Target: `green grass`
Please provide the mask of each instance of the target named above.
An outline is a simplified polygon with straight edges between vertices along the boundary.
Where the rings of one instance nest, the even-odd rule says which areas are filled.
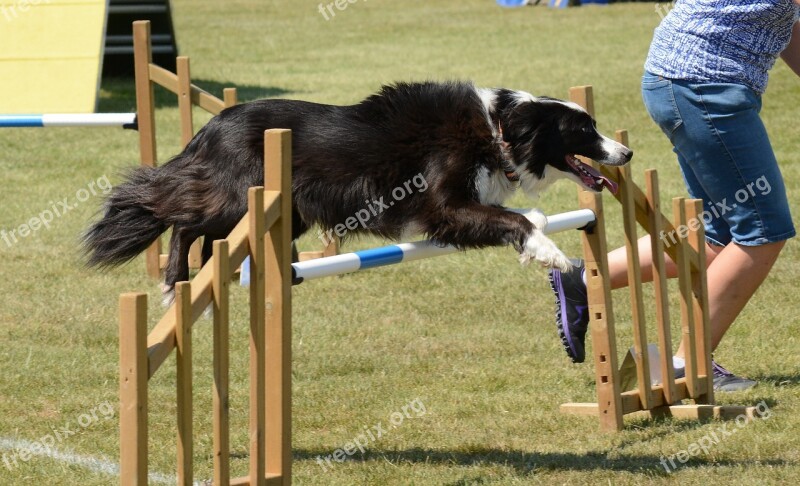
[[[772,418],[752,423],[668,475],[658,462],[724,426],[720,423],[629,420],[622,434],[601,434],[594,419],[558,415],[559,403],[594,400],[592,366],[569,364],[554,332],[551,297],[544,270],[520,267],[511,248],[479,251],[303,284],[294,291],[294,471],[297,484],[673,484],[797,484],[800,480],[800,384],[795,279],[800,270],[800,251],[794,241],[787,246],[778,266],[726,337],[715,355],[722,364],[761,382],[753,391],[718,396],[720,403],[754,404],[764,400],[772,410]],[[650,36],[659,19],[652,4],[622,4],[555,11],[544,7],[504,10],[487,0],[359,1],[327,22],[317,11],[318,1],[174,0],[174,16],[181,53],[191,56],[195,82],[219,95],[223,86],[238,85],[243,101],[272,95],[329,103],[353,103],[393,80],[470,78],[480,85],[505,86],[563,98],[571,85],[593,84],[601,131],[628,128],[636,155],[631,168],[639,181],[646,168],[660,168],[664,201],[685,192],[667,140],[647,117],[637,89]],[[100,416],[83,428],[76,425],[80,416],[108,401],[117,409],[117,298],[124,291],[148,291],[152,325],[162,312],[156,283],[144,276],[142,259],[107,274],[82,268],[78,236],[97,213],[102,199],[97,195],[11,247],[0,239],[0,439],[36,440],[65,425],[77,433],[57,444],[58,450],[117,461],[118,421]],[[120,171],[138,164],[137,135],[116,129],[21,129],[0,131],[0,229],[12,230],[66,197],[75,202],[76,192],[104,176],[118,183]],[[800,190],[796,112],[800,84],[784,65],[775,68],[762,111],[792,196]],[[234,287],[232,396],[234,468],[239,475],[246,471],[247,333],[246,290]],[[151,470],[168,475],[175,469],[174,361],[170,358],[150,386]],[[195,327],[197,479],[210,478],[210,323],[203,319]],[[37,456],[8,470],[0,460],[0,484],[109,484],[113,477]],[[315,459],[342,447],[369,426],[388,423],[390,415],[417,398],[427,410],[368,445],[368,452],[324,472]],[[173,98],[158,94],[159,154],[162,161],[178,150],[177,107]],[[562,182],[539,201],[513,200],[512,206],[536,205],[549,213],[575,208],[575,187]],[[101,110],[125,111],[134,109],[133,86],[128,80],[103,83]],[[630,342],[628,293],[614,293],[621,342]],[[623,243],[618,210],[607,218],[611,246]],[[554,238],[568,254],[580,253],[578,234],[565,233]],[[381,242],[367,238],[349,243],[346,250],[375,246]],[[311,236],[301,246],[315,246]]]

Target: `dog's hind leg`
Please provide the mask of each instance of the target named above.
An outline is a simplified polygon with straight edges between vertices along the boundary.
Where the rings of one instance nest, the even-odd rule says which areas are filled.
[[[168,262],[165,271],[165,281],[161,291],[164,293],[164,302],[166,306],[172,302],[174,295],[174,287],[177,282],[189,280],[189,268],[188,257],[191,244],[200,236],[197,231],[181,226],[176,225],[173,229],[170,244]]]
[[[211,259],[213,252],[213,246],[214,238],[210,235],[205,235],[203,239],[202,252],[201,251],[202,261],[203,266]]]

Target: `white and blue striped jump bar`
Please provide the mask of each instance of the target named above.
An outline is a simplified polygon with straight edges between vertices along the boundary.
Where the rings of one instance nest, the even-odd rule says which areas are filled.
[[[452,246],[437,246],[429,240],[424,240],[410,243],[404,243],[316,259],[292,264],[293,272],[293,283],[298,284],[308,280],[360,271],[373,268],[456,253],[459,250]],[[543,231],[546,235],[572,229],[582,229],[592,224],[595,220],[595,213],[589,209],[583,209],[547,216],[547,223]],[[240,283],[245,286],[249,285],[250,279],[249,257],[241,266]]]
[[[97,127],[116,126],[124,128],[136,128],[136,113],[103,113],[101,114],[42,114],[20,115],[0,115],[0,128],[43,127]]]

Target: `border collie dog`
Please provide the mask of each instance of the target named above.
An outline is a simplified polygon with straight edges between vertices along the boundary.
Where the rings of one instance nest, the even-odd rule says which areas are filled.
[[[397,240],[406,232],[422,233],[437,242],[462,248],[513,245],[523,263],[535,260],[546,266],[568,270],[572,263],[541,231],[546,220],[538,210],[523,214],[508,211],[500,205],[519,188],[533,198],[559,178],[567,178],[592,191],[616,190],[615,184],[576,158],[577,154],[615,167],[629,162],[633,151],[599,133],[590,114],[574,103],[507,89],[481,89],[467,82],[428,82],[385,85],[379,92],[352,106],[336,106],[280,99],[254,101],[225,109],[200,130],[182,152],[158,168],[137,168],[109,195],[103,218],[90,227],[84,237],[89,265],[112,266],[127,262],[145,250],[161,234],[173,226],[164,290],[169,292],[177,281],[189,280],[188,255],[191,242],[204,235],[203,259],[210,258],[212,240],[225,238],[247,211],[247,189],[263,184],[263,132],[270,128],[292,129],[293,212],[292,237],[297,238],[315,224],[327,231],[347,224],[348,234],[366,232]],[[400,198],[391,196],[400,189],[409,193]]]

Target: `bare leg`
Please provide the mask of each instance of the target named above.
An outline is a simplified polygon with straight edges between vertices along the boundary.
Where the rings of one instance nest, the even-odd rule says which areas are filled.
[[[769,273],[785,243],[782,241],[758,246],[744,246],[733,243],[723,247],[706,244],[708,293],[712,351],[717,347],[723,336]],[[609,253],[609,271],[612,288],[619,288],[627,286],[627,250],[623,247]],[[650,237],[646,236],[638,240],[643,282],[652,281],[652,255],[650,251]],[[666,256],[668,278],[677,277],[677,271],[673,262]],[[684,356],[683,342],[675,354],[680,357]]]
[[[712,350],[716,349],[723,336],[747,303],[766,278],[785,244],[785,241],[756,246],[744,246],[732,243],[723,248],[709,267],[707,272]],[[684,357],[683,342],[675,355]]]
[[[612,289],[622,288],[628,286],[628,278],[627,273],[628,269],[627,256],[627,251],[625,247],[621,247],[611,251],[608,255],[610,280]],[[650,235],[642,237],[638,241],[638,251],[640,259],[641,273],[643,282],[649,282],[653,279],[651,246]],[[708,267],[724,247],[706,244],[706,261]],[[669,256],[665,254],[665,259],[667,274],[668,278],[677,278],[677,269],[674,263]]]

